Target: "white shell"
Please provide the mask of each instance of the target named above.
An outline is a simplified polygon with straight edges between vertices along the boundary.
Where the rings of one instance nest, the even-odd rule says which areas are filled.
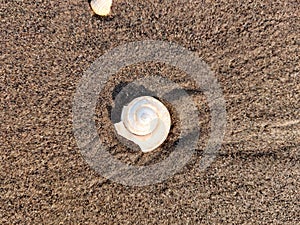
[[[135,143],[140,147],[143,152],[149,152],[155,149],[163,143],[167,137],[170,129],[171,123],[171,118],[169,113],[167,109],[161,102],[154,98],[149,96],[143,96],[133,99],[128,105],[123,107],[121,118],[121,122],[114,124],[116,130],[118,134]]]
[[[109,14],[110,12],[111,7],[112,3],[112,0],[92,0],[90,3],[91,7],[96,14],[101,16],[105,16]]]

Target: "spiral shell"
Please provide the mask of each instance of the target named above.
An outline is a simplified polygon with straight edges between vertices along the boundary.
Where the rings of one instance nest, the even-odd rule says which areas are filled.
[[[90,3],[92,10],[98,15],[103,16],[107,16],[110,12],[111,7],[112,3],[112,0],[92,0]]]
[[[149,152],[155,149],[164,142],[168,135],[170,128],[171,124],[171,120],[170,115],[167,109],[161,102],[154,98],[149,96],[143,96],[133,99],[128,105],[123,107],[121,118],[121,122],[114,124],[116,130],[118,134],[135,143],[140,147],[143,152]]]

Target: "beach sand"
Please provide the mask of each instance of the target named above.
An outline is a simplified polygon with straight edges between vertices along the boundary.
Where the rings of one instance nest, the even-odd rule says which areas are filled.
[[[92,16],[88,1],[24,1],[1,1],[1,76],[0,89],[1,109],[0,224],[298,224],[300,216],[300,165],[299,161],[300,137],[300,6],[298,1],[209,1],[150,0],[114,1],[111,15],[105,18]],[[227,120],[226,132],[220,151],[214,162],[204,171],[198,170],[202,153],[210,134],[210,118],[209,109],[202,92],[189,91],[200,112],[199,126],[201,131],[199,147],[190,163],[172,177],[161,183],[143,187],[125,186],[106,179],[90,167],[82,156],[73,134],[72,105],[77,86],[83,74],[97,58],[119,45],[141,40],[159,40],[173,42],[193,52],[207,63],[220,84],[226,102]],[[190,90],[194,88],[181,71],[159,63],[140,63],[118,72],[106,85],[99,97],[97,124],[100,135],[114,156],[124,162],[140,165],[148,165],[159,161],[168,156],[168,150],[158,150],[145,156],[136,151],[128,152],[113,135],[108,109],[113,98],[111,93],[120,82],[128,82],[145,75],[158,74],[166,77]],[[177,137],[176,125],[165,146]],[[175,116],[172,123],[178,124]]]

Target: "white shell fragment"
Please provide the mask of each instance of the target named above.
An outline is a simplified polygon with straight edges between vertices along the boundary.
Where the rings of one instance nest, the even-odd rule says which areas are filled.
[[[98,15],[103,16],[107,16],[110,12],[111,7],[112,3],[112,0],[92,0],[90,3],[92,10]]]
[[[155,149],[163,143],[167,137],[170,129],[171,123],[171,118],[169,112],[165,106],[161,102],[154,98],[149,96],[143,96],[133,99],[128,105],[123,107],[121,118],[121,122],[114,124],[116,130],[118,134],[133,142],[139,146],[143,152],[149,152]]]

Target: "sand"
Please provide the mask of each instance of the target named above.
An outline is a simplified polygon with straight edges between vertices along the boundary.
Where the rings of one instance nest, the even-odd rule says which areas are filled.
[[[88,1],[24,1],[1,1],[1,42],[0,93],[1,105],[0,224],[298,224],[300,216],[300,166],[299,162],[300,136],[300,6],[298,1],[220,1],[150,0],[114,1],[111,15],[106,18],[92,16]],[[113,98],[111,94],[119,82],[129,82],[140,75],[157,73],[167,77],[188,89],[199,109],[201,134],[199,147],[190,163],[168,180],[158,184],[142,187],[125,186],[105,178],[90,167],[82,156],[73,134],[72,105],[77,86],[83,74],[96,59],[113,48],[126,43],[140,40],[159,40],[173,42],[188,49],[204,60],[213,72],[221,87],[226,102],[227,122],[226,132],[219,154],[207,170],[199,172],[198,165],[210,131],[209,126],[210,119],[208,107],[202,93],[193,90],[193,85],[187,81],[182,73],[165,65],[146,63],[126,68],[118,73],[107,84],[99,98],[102,103],[97,125],[106,144],[112,148],[111,153],[118,159],[131,164],[148,165],[168,156],[168,151],[164,150],[145,156],[136,151],[128,152],[112,134],[108,108]],[[167,143],[177,136],[175,127]]]

